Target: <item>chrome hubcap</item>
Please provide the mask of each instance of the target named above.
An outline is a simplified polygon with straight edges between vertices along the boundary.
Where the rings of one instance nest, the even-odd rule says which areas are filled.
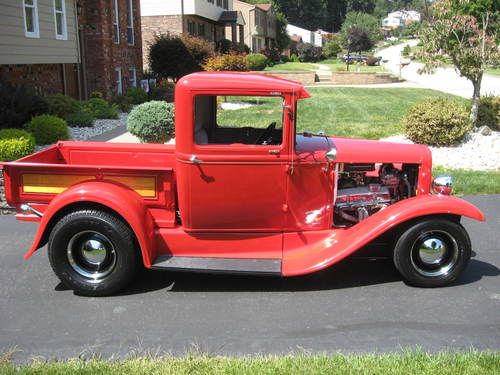
[[[116,252],[110,240],[105,236],[100,233],[93,231],[83,231],[74,235],[69,241],[67,249],[67,255],[70,266],[80,275],[92,283],[100,283],[112,272],[116,264]]]
[[[417,272],[424,276],[430,277],[443,276],[447,275],[456,265],[458,260],[459,254],[458,246],[456,241],[448,232],[437,230],[433,230],[421,234],[413,244],[411,252],[411,261]]]

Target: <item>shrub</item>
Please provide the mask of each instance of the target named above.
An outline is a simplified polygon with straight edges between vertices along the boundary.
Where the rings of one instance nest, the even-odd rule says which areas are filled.
[[[240,54],[227,54],[223,55],[218,55],[207,59],[203,66],[204,70],[209,71],[248,71],[248,65],[245,56]]]
[[[440,98],[431,98],[423,101],[412,106],[404,117],[403,122],[406,136],[414,142],[436,146],[448,146],[453,145],[461,141],[467,133],[471,131],[472,127],[467,109],[463,106],[449,100]]]
[[[500,130],[500,97],[490,95],[481,97],[480,102],[477,125],[478,127],[486,125],[487,126],[494,130]]]
[[[298,59],[302,62],[315,62],[320,60],[322,56],[322,49],[321,47],[317,47],[310,43],[299,43],[297,46]]]
[[[299,62],[299,59],[297,55],[296,54],[292,54],[290,57],[289,61],[292,62]]]
[[[323,55],[328,58],[336,58],[338,54],[342,51],[341,41],[338,37],[334,37],[326,43],[323,48]]]
[[[35,141],[32,135],[26,131],[19,129],[2,129],[0,132],[0,161],[9,161],[16,160],[32,153],[35,145]]]
[[[270,62],[275,63],[279,63],[281,60],[281,53],[279,49],[270,47],[268,47],[264,49],[259,52],[264,55]]]
[[[70,115],[74,114],[80,111],[82,107],[81,106],[80,102],[73,98],[62,94],[54,94],[47,97],[49,105],[49,114],[65,119]]]
[[[124,112],[129,112],[132,108],[132,103],[131,98],[127,95],[116,95],[111,99],[111,103],[115,106],[121,111]]]
[[[139,105],[132,110],[127,119],[127,130],[132,134],[138,137],[142,142],[151,143],[165,143],[173,137],[175,132],[174,123],[174,104],[161,101],[151,101]]]
[[[99,98],[103,99],[104,97],[103,93],[99,91],[92,91],[90,94],[90,98]]]
[[[118,111],[117,107],[109,104],[106,100],[98,98],[92,98],[83,103],[84,107],[90,111],[98,119],[118,119]]]
[[[260,71],[265,69],[267,65],[268,61],[267,57],[265,55],[261,54],[250,54],[246,56],[246,61],[248,65],[249,70]]]
[[[374,56],[369,56],[366,61],[366,65],[370,66],[374,66],[379,65],[379,58],[378,58]]]
[[[40,115],[32,118],[32,119],[26,126],[26,130],[33,134],[36,144],[42,145],[55,143],[59,140],[64,140],[68,139],[68,128],[65,120],[53,115]]]
[[[401,53],[404,56],[409,56],[411,52],[411,48],[408,44],[406,45],[405,45]]]
[[[71,127],[92,127],[94,123],[95,119],[95,118],[94,114],[90,111],[86,109],[83,109],[78,112],[70,115],[66,118],[67,125]]]
[[[214,49],[212,43],[204,39],[186,35],[180,36],[169,34],[165,35],[157,36],[149,49],[149,60],[151,71],[161,78],[170,78],[176,81],[183,76],[193,72],[202,70],[202,62],[214,54]]]
[[[0,80],[0,129],[5,128],[20,128],[35,115],[44,114],[48,112],[48,102],[43,98],[36,95],[24,87],[17,87]]]
[[[131,104],[136,105],[141,104],[149,100],[148,95],[142,88],[138,87],[133,87],[128,89],[126,95],[130,100]]]

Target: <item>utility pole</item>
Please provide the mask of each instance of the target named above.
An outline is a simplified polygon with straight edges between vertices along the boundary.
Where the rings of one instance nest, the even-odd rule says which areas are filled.
[[[180,0],[181,2],[181,21],[182,25],[181,30],[183,36],[185,32],[185,27],[184,22],[185,24],[184,6],[184,0]],[[166,0],[168,1],[170,0]]]

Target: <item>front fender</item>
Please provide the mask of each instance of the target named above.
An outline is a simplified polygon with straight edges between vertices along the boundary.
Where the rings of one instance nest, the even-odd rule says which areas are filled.
[[[424,216],[440,214],[449,214],[469,217],[481,221],[485,220],[484,214],[475,206],[461,199],[443,195],[422,195],[398,202],[380,211],[357,224],[348,228],[338,228],[321,231],[285,234],[282,268],[282,275],[291,276],[311,273],[326,268],[350,255],[390,229],[409,220]]]
[[[124,186],[114,182],[108,181],[89,181],[77,184],[56,196],[50,203],[44,213],[34,240],[30,250],[24,255],[24,259],[28,259],[43,244],[41,243],[50,222],[60,211],[69,205],[76,203],[83,203],[98,204],[106,207],[114,211],[120,215],[132,229],[136,237],[142,252],[144,264],[147,268],[151,266],[153,246],[154,230],[153,219],[138,194]]]

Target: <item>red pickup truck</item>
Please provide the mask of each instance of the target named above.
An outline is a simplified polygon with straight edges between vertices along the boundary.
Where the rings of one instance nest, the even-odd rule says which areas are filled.
[[[391,253],[396,267],[409,284],[424,287],[444,286],[456,280],[471,258],[471,245],[468,235],[460,223],[462,215],[483,221],[485,216],[472,204],[451,196],[451,178],[443,175],[431,182],[431,154],[427,146],[398,144],[296,132],[297,102],[310,96],[300,83],[270,76],[242,73],[193,73],[181,79],[175,89],[175,144],[124,144],[81,142],[60,142],[52,147],[3,166],[7,202],[17,208],[17,219],[40,222],[34,241],[25,259],[47,243],[51,266],[62,282],[80,294],[94,296],[112,294],[130,282],[141,263],[147,268],[204,272],[219,272],[290,276],[307,274],[329,267],[366,246],[383,241]],[[244,127],[232,125],[226,101],[228,97],[260,111],[254,122]],[[269,124],[265,122],[271,112],[276,120]],[[270,110],[269,103],[278,103]]]

